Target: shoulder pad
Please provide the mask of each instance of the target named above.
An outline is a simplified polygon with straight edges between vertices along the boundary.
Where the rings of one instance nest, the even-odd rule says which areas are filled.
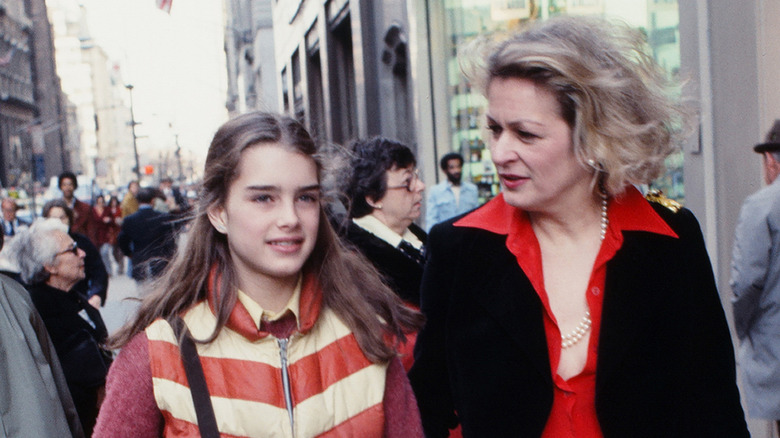
[[[665,196],[661,190],[655,189],[650,189],[645,196],[645,199],[650,202],[659,204],[665,207],[675,213],[677,213],[683,206],[679,203]]]

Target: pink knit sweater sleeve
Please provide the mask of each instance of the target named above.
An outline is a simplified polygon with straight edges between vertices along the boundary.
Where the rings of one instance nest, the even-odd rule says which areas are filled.
[[[99,438],[105,437],[116,438],[146,438],[161,437],[164,423],[162,415],[157,407],[154,397],[147,338],[145,333],[141,332],[122,348],[112,365],[107,376],[106,395],[100,410],[93,436]]]
[[[385,426],[384,437],[389,438],[405,438],[424,437],[423,433],[420,416],[417,404],[404,368],[400,360],[396,358],[391,361],[387,370],[384,400]]]

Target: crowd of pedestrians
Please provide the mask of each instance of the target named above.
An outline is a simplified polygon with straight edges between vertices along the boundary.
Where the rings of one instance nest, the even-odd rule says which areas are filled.
[[[107,373],[114,354],[105,347],[108,334],[99,310],[106,302],[110,276],[123,274],[127,256],[137,272],[147,268],[153,263],[136,255],[146,250],[142,241],[120,246],[120,238],[127,222],[149,234],[156,233],[159,241],[174,241],[176,219],[169,210],[185,216],[189,204],[181,198],[175,201],[169,187],[169,200],[162,188],[146,188],[136,191],[137,182],[132,182],[124,201],[124,213],[117,196],[96,196],[91,204],[74,196],[79,182],[72,172],[63,172],[57,180],[63,197],[50,200],[43,205],[40,218],[31,224],[17,218],[18,205],[12,197],[2,200],[2,225],[5,248],[0,252],[3,314],[13,333],[23,334],[26,340],[22,347],[4,338],[2,343],[6,360],[0,361],[0,369],[9,384],[4,387],[2,424],[7,436],[91,436],[103,397]],[[44,406],[50,421],[28,421],[25,426],[10,415],[24,407]],[[155,199],[161,200],[160,222],[165,223],[163,231],[139,220]],[[19,381],[21,375],[14,365],[24,363],[29,359],[37,362],[29,371],[35,373]],[[35,393],[24,397],[10,394],[6,390],[19,391],[23,383]],[[160,272],[172,250],[160,255],[155,272]],[[24,295],[20,300],[17,284],[25,285]],[[8,354],[19,354],[12,362]],[[160,245],[155,239],[150,245]],[[133,276],[139,281],[146,277]]]
[[[148,437],[171,436],[563,437],[688,436],[736,437],[749,436],[736,382],[733,345],[698,221],[688,209],[659,195],[644,196],[636,187],[657,178],[688,125],[690,113],[644,48],[642,36],[632,29],[600,19],[558,17],[483,45],[469,78],[485,92],[489,145],[503,192],[480,207],[476,186],[462,179],[463,157],[456,153],[444,155],[438,164],[447,179],[429,190],[427,203],[414,152],[408,145],[382,137],[355,140],[335,156],[322,155],[305,127],[291,117],[252,111],[223,123],[211,141],[198,197],[189,199],[166,177],[155,188],[130,181],[124,198],[98,196],[89,204],[74,197],[79,180],[68,171],[58,177],[62,198],[45,203],[42,218],[28,224],[18,219],[13,199],[3,200],[3,235],[10,243],[0,256],[0,277],[0,304],[11,317],[0,320],[24,335],[27,342],[8,343],[20,365],[36,360],[39,373],[24,377],[7,358],[0,359],[2,379],[29,379],[29,388],[47,388],[31,395],[0,398],[3,428],[21,432],[23,412],[6,401],[51,412],[51,424],[32,422],[29,430],[44,436]],[[746,202],[738,229],[733,282],[736,291],[737,331],[747,351],[768,300],[753,272],[759,258],[768,271],[777,257],[765,257],[775,234],[765,235],[775,183]],[[108,334],[100,314],[112,275],[130,275],[143,291],[140,308],[117,333]],[[780,173],[778,132],[755,150],[763,155],[768,184]],[[750,236],[764,236],[758,252]],[[426,209],[425,229],[416,224]],[[773,409],[748,403],[758,411]]]

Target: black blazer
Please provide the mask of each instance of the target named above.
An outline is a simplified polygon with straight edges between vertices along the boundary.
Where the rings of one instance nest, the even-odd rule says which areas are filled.
[[[345,240],[368,258],[384,277],[387,283],[401,299],[418,307],[420,298],[419,290],[423,272],[423,261],[405,253],[357,225],[350,220],[346,229]],[[415,224],[411,224],[409,230],[425,244],[427,237],[426,233]],[[422,253],[420,257],[425,257]]]
[[[175,251],[175,236],[177,229],[177,223],[175,217],[169,214],[156,211],[151,208],[141,208],[136,212],[124,218],[117,240],[119,246],[124,254],[131,257],[133,278],[140,281],[158,275],[162,272]]]
[[[653,205],[680,238],[673,238],[645,232],[624,232],[624,244],[607,266],[596,376],[596,412],[604,437],[742,437],[748,434],[736,384],[733,346],[699,225],[691,213],[684,209],[678,213]],[[415,363],[410,373],[427,437],[444,437],[459,421],[465,437],[540,437],[547,421],[553,401],[553,384],[543,323],[543,308],[541,301],[505,244],[506,236],[472,228],[453,227],[454,219],[434,227],[429,235],[428,258],[421,289],[422,309],[428,322],[419,334],[415,350]]]

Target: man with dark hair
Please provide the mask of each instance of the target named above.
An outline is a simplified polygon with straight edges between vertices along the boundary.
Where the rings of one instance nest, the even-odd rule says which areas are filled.
[[[177,224],[173,215],[153,210],[153,203],[159,192],[153,188],[140,188],[136,196],[139,206],[138,211],[124,218],[117,240],[118,244],[125,255],[131,257],[132,267],[132,277],[138,281],[149,279],[160,275],[175,251],[175,236],[177,228]]]
[[[743,203],[736,229],[733,250],[730,286],[734,294],[733,307],[735,328],[740,344],[737,354],[744,377],[743,386],[748,414],[752,417],[780,421],[780,346],[778,328],[780,324],[780,177],[780,120],[776,120],[764,143],[755,146],[754,151],[762,155],[764,178],[767,186],[747,198]]]
[[[93,219],[92,210],[90,205],[77,199],[74,194],[78,187],[78,183],[76,175],[69,171],[65,171],[58,176],[58,186],[63,195],[62,199],[66,202],[73,212],[73,221],[71,225],[71,231],[87,236],[94,244],[95,240],[95,224]]]
[[[479,206],[477,186],[469,182],[461,182],[464,159],[460,154],[452,152],[444,155],[440,161],[440,166],[447,176],[446,180],[434,186],[429,192],[428,200],[426,208],[426,229],[430,230],[433,225],[458,215],[469,211]]]

